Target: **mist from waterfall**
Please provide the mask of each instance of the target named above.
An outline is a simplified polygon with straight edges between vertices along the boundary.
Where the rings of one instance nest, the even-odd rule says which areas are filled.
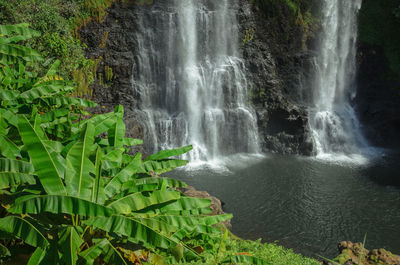
[[[238,23],[236,19],[237,0],[220,0],[216,1],[198,0],[168,0],[161,6],[144,7],[144,11],[139,22],[138,37],[138,53],[133,71],[132,82],[133,88],[140,97],[140,104],[138,113],[139,121],[143,127],[147,152],[155,152],[161,149],[174,148],[190,144],[194,145],[194,150],[186,157],[192,161],[209,161],[224,156],[237,153],[259,153],[256,113],[249,104],[247,94],[248,82],[245,75],[245,68],[239,52]]]
[[[357,15],[363,0],[322,0],[322,26],[315,72],[315,76],[313,84],[313,105],[310,110],[309,121],[317,153],[317,157],[321,157],[334,154],[350,156],[356,154],[362,154],[362,149],[368,145],[360,130],[360,126],[354,110],[351,104],[351,99],[355,97],[356,89],[355,79],[356,73]]]

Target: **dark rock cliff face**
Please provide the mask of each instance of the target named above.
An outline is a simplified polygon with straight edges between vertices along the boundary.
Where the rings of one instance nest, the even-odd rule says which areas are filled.
[[[400,79],[392,74],[387,61],[384,55],[381,47],[369,45],[365,43],[360,43],[358,55],[359,65],[358,85],[357,94],[355,101],[356,107],[360,121],[363,125],[363,132],[372,145],[393,149],[400,149]]]
[[[267,18],[261,10],[246,0],[241,0],[239,14],[239,22],[244,38],[247,34],[251,34],[250,40],[243,40],[242,50],[249,76],[253,86],[250,93],[257,112],[260,135],[262,140],[263,150],[281,153],[311,155],[313,147],[310,137],[306,107],[307,96],[302,94],[302,88],[306,86],[307,74],[312,56],[305,46],[304,37],[301,27],[293,27],[290,23],[291,16],[282,5],[279,14],[279,24],[272,18]]]
[[[248,0],[240,0],[238,18],[242,38],[248,36],[247,40],[243,41],[242,50],[248,73],[248,78],[252,84],[250,93],[257,113],[259,130],[263,151],[281,153],[310,155],[314,149],[309,136],[307,114],[305,104],[306,98],[302,92],[303,80],[305,80],[312,56],[306,49],[307,40],[300,27],[288,26],[291,15],[282,8],[279,23],[267,18]],[[95,83],[93,97],[102,107],[98,111],[109,110],[113,105],[123,104],[126,109],[127,130],[132,137],[143,137],[143,130],[135,121],[135,110],[140,99],[131,86],[131,79],[135,70],[139,66],[136,59],[138,41],[135,37],[135,33],[138,28],[136,24],[140,15],[137,5],[132,1],[126,4],[114,3],[108,12],[103,23],[91,22],[79,32],[83,41],[88,45],[87,56],[93,58],[103,58],[98,68],[98,79]],[[100,79],[106,76],[106,68],[111,68],[113,73],[113,84],[106,85]]]

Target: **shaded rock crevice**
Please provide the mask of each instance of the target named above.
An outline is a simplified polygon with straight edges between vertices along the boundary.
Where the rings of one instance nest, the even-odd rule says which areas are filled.
[[[360,42],[358,51],[359,73],[357,79],[358,84],[357,95],[354,101],[358,115],[363,126],[363,132],[372,145],[382,147],[393,149],[400,149],[400,139],[398,136],[400,132],[400,79],[390,72],[389,63],[385,58],[383,48],[376,46]]]

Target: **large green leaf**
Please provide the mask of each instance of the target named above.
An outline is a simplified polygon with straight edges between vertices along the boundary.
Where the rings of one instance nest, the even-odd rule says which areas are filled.
[[[117,249],[106,239],[104,239],[95,243],[95,245],[84,251],[80,254],[80,256],[84,262],[78,264],[87,265],[92,265],[95,259],[101,255],[102,254],[104,258],[102,259],[109,264],[118,265],[127,265],[126,261],[124,259]]]
[[[135,178],[136,178],[135,175],[140,168],[141,164],[142,164],[141,155],[139,152],[135,157],[130,164],[129,164],[123,169],[114,177],[111,180],[105,187],[104,189],[105,193],[109,198],[116,194],[120,192],[122,185],[126,182]]]
[[[68,195],[78,197],[87,200],[91,200],[92,191],[94,184],[94,178],[90,175],[95,173],[95,167],[89,158],[94,141],[94,126],[90,122],[86,124],[84,129],[82,133],[81,139],[76,142],[69,151],[66,158],[67,162],[67,169],[65,181]]]
[[[104,160],[112,162],[117,162],[115,163],[120,164],[122,161],[122,157],[125,151],[125,149],[123,148],[118,148],[106,154],[103,158]]]
[[[46,74],[41,78],[41,81],[44,80],[48,77],[49,77],[53,76],[57,74],[57,70],[59,67],[61,63],[61,61],[57,59],[58,60],[55,60],[48,70]]]
[[[100,192],[104,193],[104,190],[102,186],[101,185],[101,178],[102,166],[102,162],[103,154],[100,147],[98,147],[96,151],[95,168],[95,180],[92,191],[91,197],[91,201],[97,203],[99,202],[99,197],[103,194],[100,194]],[[100,202],[102,202],[101,199]]]
[[[0,258],[4,257],[11,256],[10,252],[9,251],[5,246],[0,243]]]
[[[170,237],[171,235],[179,230],[179,228],[172,225],[161,220],[158,220],[152,217],[148,218],[133,217],[133,219],[148,227],[166,236]]]
[[[185,160],[172,159],[170,160],[166,160],[154,161],[150,160],[143,163],[141,169],[137,172],[140,173],[146,173],[155,172],[156,174],[160,174],[171,171],[172,170],[178,167],[184,166],[188,164],[189,161]]]
[[[53,84],[50,84],[46,85],[40,85],[20,94],[20,96],[19,97],[27,101],[27,102],[31,102],[36,99],[48,97],[52,97],[57,94],[61,92],[66,92],[71,91],[75,88],[66,86],[62,85],[64,84],[59,84],[55,85]]]
[[[103,239],[84,251],[82,251],[79,255],[80,258],[78,264],[81,265],[91,265],[94,263],[95,259],[99,257],[102,254],[103,250],[103,248],[110,242],[106,239]]]
[[[165,214],[176,215],[180,214],[180,212],[185,211],[194,211],[192,212],[187,212],[187,214],[192,214],[197,215],[203,213],[202,209],[210,208],[211,202],[209,199],[205,199],[188,197],[182,197],[177,200],[158,207],[150,207],[140,212],[147,213],[154,213],[158,214],[163,213]],[[199,212],[195,210],[200,210]]]
[[[113,127],[108,130],[108,140],[110,145],[116,147],[122,147],[124,143],[125,131],[125,125],[123,121],[124,110],[122,106],[123,105],[119,105],[115,108],[115,112],[118,117]]]
[[[28,265],[39,265],[43,259],[46,253],[46,251],[40,248],[36,248],[36,249],[30,258],[27,264]]]
[[[21,60],[29,62],[38,61],[39,61],[43,59],[40,54],[36,51],[30,48],[19,45],[14,44],[0,43],[0,62],[3,64],[13,64],[17,63]]]
[[[11,234],[16,237],[22,240],[26,243],[32,246],[37,247],[44,249],[49,245],[49,243],[43,234],[31,223],[27,220],[16,216],[8,216],[0,219],[0,231],[2,231]]]
[[[43,101],[45,101],[50,105],[55,106],[53,105],[60,106],[69,106],[88,107],[95,107],[98,105],[97,104],[89,100],[86,100],[78,98],[63,96],[58,97],[48,98]]]
[[[41,36],[39,32],[29,28],[29,24],[27,23],[20,23],[22,24],[8,25],[0,25],[0,35],[10,36],[17,35],[23,36],[26,38],[23,40],[26,40],[33,37],[37,37]]]
[[[128,214],[132,212],[137,211],[149,207],[153,205],[160,204],[179,199],[180,197],[180,193],[175,191],[163,190],[159,190],[151,193],[147,195],[144,194],[148,192],[142,193],[137,193],[131,194],[115,201],[109,204],[108,206],[116,211],[116,212],[124,214]]]
[[[0,100],[3,101],[7,100],[8,101],[13,100],[17,97],[19,96],[19,92],[14,90],[8,90],[0,89]]]
[[[129,138],[124,138],[123,143],[124,146],[134,146],[138,145],[143,144],[143,140],[139,139]]]
[[[12,111],[14,110],[9,110],[0,108],[0,110],[1,118],[4,119],[10,124],[16,127],[18,126],[18,116]]]
[[[28,197],[25,199],[23,198],[17,201],[12,205],[8,211],[12,213],[19,214],[39,214],[47,212],[57,214],[65,214],[87,216],[111,216],[114,212],[113,210],[104,206],[78,198],[66,196],[45,195],[43,196],[38,196]]]
[[[162,150],[155,154],[149,156],[145,161],[154,160],[163,160],[174,156],[178,156],[188,152],[192,150],[194,146],[190,145],[189,146],[185,146],[177,149],[166,150]]]
[[[157,220],[161,220],[172,225],[180,228],[187,227],[194,227],[194,226],[199,224],[209,226],[211,226],[218,223],[226,221],[232,218],[232,214],[223,214],[225,215],[205,216],[191,216],[169,215],[165,215],[155,216],[154,218]]]
[[[85,124],[85,123],[90,122],[95,126],[95,136],[96,136],[112,128],[117,121],[118,117],[118,114],[112,112],[110,113],[102,114],[98,115],[94,115],[92,118],[85,120],[80,124],[79,125],[74,127],[74,131],[77,132],[81,130]]]
[[[36,131],[41,129],[40,128],[36,129],[32,126],[26,117],[23,115],[19,117],[19,121],[18,128],[23,141],[31,159],[33,165],[35,169],[35,172],[39,178],[42,185],[45,190],[48,194],[60,195],[61,194],[66,194],[66,191],[62,181],[62,173],[58,170],[53,158],[43,142],[40,138],[39,133]]]
[[[59,109],[55,109],[51,111],[41,115],[40,116],[42,123],[53,122],[51,121],[55,120],[60,117],[67,116],[70,111],[70,110],[66,108],[63,108]]]
[[[161,184],[166,183],[166,187],[177,188],[175,187],[183,188],[187,187],[187,184],[183,182],[173,179],[165,177],[150,177],[146,178],[142,178],[127,182],[123,184],[123,188],[125,189],[130,187],[133,186],[151,184],[157,184],[161,186]]]
[[[84,222],[86,225],[93,226],[110,233],[114,233],[131,238],[140,242],[164,249],[168,249],[172,245],[175,243],[166,236],[156,231],[134,219],[123,216],[116,215],[109,217],[98,217],[92,218]]]
[[[74,227],[65,227],[59,234],[59,239],[58,244],[62,254],[61,255],[62,264],[71,265],[76,265],[78,258],[78,253],[80,249],[80,247],[83,243],[84,242]]]
[[[4,157],[11,158],[21,157],[21,155],[19,147],[6,136],[1,134],[0,135],[0,154],[4,156]]]
[[[186,237],[188,237],[193,234],[197,235],[200,234],[220,234],[221,232],[218,228],[211,226],[196,224],[198,225],[187,226],[181,229],[172,235],[171,238],[177,241],[181,241],[182,240]]]
[[[34,184],[36,183],[35,179],[32,175],[34,171],[32,164],[23,161],[17,160],[8,159],[0,158],[0,189],[19,186],[19,185],[27,183],[30,184]]]

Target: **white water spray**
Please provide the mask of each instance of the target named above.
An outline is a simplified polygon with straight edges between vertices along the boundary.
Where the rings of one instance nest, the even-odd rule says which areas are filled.
[[[317,151],[317,156],[323,157],[327,155],[341,155],[350,156],[360,154],[362,149],[368,145],[360,131],[359,123],[354,110],[350,103],[351,98],[355,97],[356,57],[357,25],[357,17],[358,11],[361,7],[362,0],[323,0],[322,7],[323,5],[322,34],[320,40],[313,90],[314,105],[310,112],[310,119],[309,121]]]
[[[138,56],[132,79],[133,86],[141,98],[139,115],[145,135],[145,142],[150,143],[147,149],[152,152],[167,148],[174,148],[193,143],[194,149],[188,157],[191,161],[209,161],[224,156],[237,153],[259,153],[257,122],[255,112],[248,103],[247,94],[248,83],[244,71],[244,63],[241,58],[237,47],[239,40],[235,6],[237,6],[236,0],[220,0],[216,1],[198,0],[167,0],[163,7],[145,7],[139,23],[138,42]]]

